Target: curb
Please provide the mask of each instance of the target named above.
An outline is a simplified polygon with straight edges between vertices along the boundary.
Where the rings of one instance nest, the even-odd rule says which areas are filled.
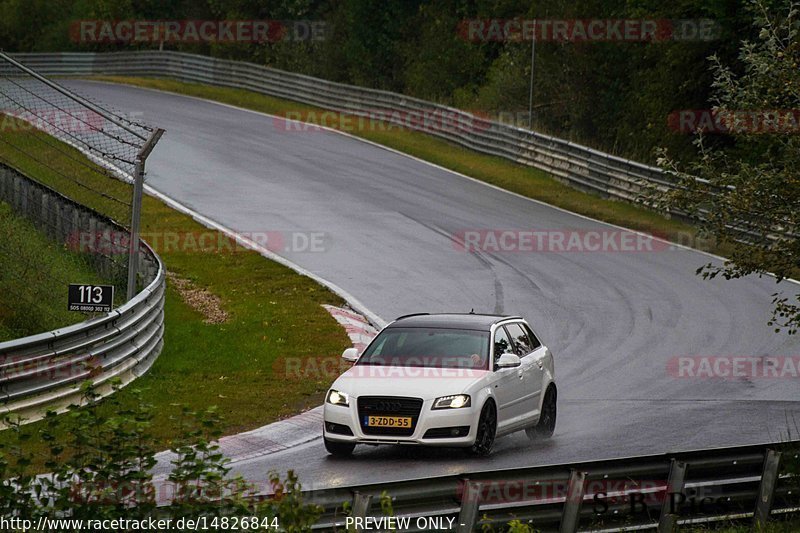
[[[320,438],[323,419],[323,407],[319,406],[302,413],[249,431],[223,437],[218,440],[219,452],[229,458],[232,464],[280,452]],[[362,351],[378,332],[363,315],[349,309],[327,305],[322,306],[344,327],[354,347]],[[168,475],[176,455],[170,451],[163,451],[156,455],[157,464],[153,469],[154,476],[160,477]]]

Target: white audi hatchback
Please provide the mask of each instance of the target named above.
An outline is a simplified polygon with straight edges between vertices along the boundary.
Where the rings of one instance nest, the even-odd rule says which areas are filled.
[[[557,390],[554,378],[553,356],[522,317],[471,314],[417,314],[401,317],[382,329],[360,356],[355,348],[346,349],[341,357],[355,364],[335,381],[327,393],[324,408],[324,444],[332,455],[349,455],[357,444],[408,444],[462,447],[477,455],[489,455],[497,437],[524,430],[530,438],[548,438],[554,433],[556,419]]]

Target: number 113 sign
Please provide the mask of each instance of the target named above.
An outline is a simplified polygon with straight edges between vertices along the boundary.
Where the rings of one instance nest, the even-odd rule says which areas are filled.
[[[68,296],[68,310],[72,311],[89,312],[109,312],[113,309],[114,286],[108,285],[70,284]]]

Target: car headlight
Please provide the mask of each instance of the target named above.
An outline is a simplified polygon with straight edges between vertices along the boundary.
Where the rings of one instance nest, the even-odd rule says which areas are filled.
[[[440,397],[436,399],[433,403],[432,409],[444,409],[470,407],[471,403],[471,399],[469,395],[461,394],[459,395],[455,395]]]
[[[328,393],[327,398],[327,402],[335,405],[348,406],[349,404],[349,395],[343,392],[338,391],[332,388]]]

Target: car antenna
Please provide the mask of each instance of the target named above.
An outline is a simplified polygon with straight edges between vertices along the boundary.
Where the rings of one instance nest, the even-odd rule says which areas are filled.
[[[475,314],[474,312],[474,308],[472,308],[469,314]]]

